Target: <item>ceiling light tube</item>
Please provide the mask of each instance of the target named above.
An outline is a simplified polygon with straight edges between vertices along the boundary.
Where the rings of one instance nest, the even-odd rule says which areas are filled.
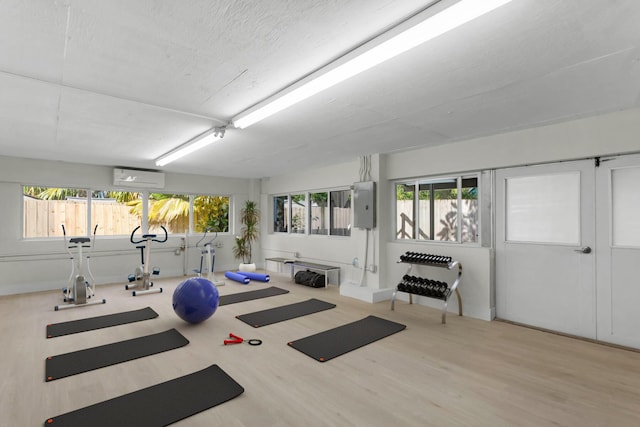
[[[320,92],[381,63],[460,26],[507,3],[512,0],[462,0],[378,45],[326,72],[321,71],[317,77],[311,76],[309,81],[275,99],[266,101],[242,113],[232,120],[235,127],[240,129],[245,128]]]
[[[214,127],[193,138],[185,143],[179,146],[156,159],[155,164],[159,167],[164,166],[174,161],[198,150],[218,140],[223,138],[225,132],[225,128],[218,127]]]

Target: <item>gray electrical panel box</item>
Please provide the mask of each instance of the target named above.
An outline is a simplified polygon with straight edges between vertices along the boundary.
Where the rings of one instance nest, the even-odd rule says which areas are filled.
[[[371,181],[367,181],[363,182],[358,182],[353,184],[354,194],[354,226],[358,228],[367,229],[373,229],[376,225],[376,211],[375,182]]]

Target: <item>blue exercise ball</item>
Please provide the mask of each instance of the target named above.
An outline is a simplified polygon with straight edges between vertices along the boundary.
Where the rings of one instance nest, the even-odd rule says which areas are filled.
[[[219,293],[215,285],[210,281],[204,278],[189,278],[180,283],[176,288],[173,295],[173,309],[179,317],[187,322],[194,324],[202,322],[212,316],[215,312],[219,304]]]

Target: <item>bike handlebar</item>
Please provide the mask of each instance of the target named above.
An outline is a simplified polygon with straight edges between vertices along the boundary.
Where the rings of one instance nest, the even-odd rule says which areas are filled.
[[[196,243],[196,247],[199,247],[199,244],[205,239],[208,232],[213,230],[211,228],[207,228],[204,230],[204,234],[202,238]],[[218,233],[219,232],[215,231],[216,234],[215,235],[212,239],[203,245],[204,246],[211,245],[214,240],[218,237]]]
[[[159,243],[163,243],[167,241],[168,239],[168,233],[165,227],[163,226],[161,226],[162,230],[164,231],[164,235],[165,235],[163,240],[159,240],[154,238],[152,240]]]
[[[154,234],[149,234],[143,235],[141,240],[135,241],[134,239],[134,235],[137,230],[141,228],[141,226],[137,226],[132,232],[130,238],[130,242],[134,244],[138,244],[148,240],[160,243],[165,243],[168,239],[168,233],[165,227],[164,226],[160,226],[161,228],[164,232],[164,239],[162,240],[156,239],[156,235]]]
[[[95,237],[97,232],[98,224],[95,225],[93,232],[93,239],[91,239],[91,236],[87,237],[79,238],[70,238],[68,244],[67,242],[66,229],[63,223],[61,227],[63,231],[63,238],[67,252],[71,255],[71,251],[68,249],[74,248],[78,245],[82,245],[84,243],[90,243],[90,246],[82,246],[92,249],[95,241]],[[76,246],[69,246],[69,243],[76,245]]]
[[[140,243],[145,240],[144,239],[139,241],[134,241],[133,238],[136,231],[140,228],[142,227],[138,226],[132,231],[132,232],[130,236],[130,242],[134,244]]]

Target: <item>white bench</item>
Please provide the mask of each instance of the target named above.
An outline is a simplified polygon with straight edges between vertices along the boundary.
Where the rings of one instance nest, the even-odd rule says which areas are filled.
[[[340,267],[316,263],[295,259],[291,259],[279,257],[273,257],[271,258],[265,258],[265,268],[268,261],[275,262],[284,265],[291,265],[291,280],[294,281],[296,269],[301,270],[308,270],[324,274],[325,278],[325,287],[327,287],[329,283],[329,273],[335,274],[335,284],[340,285]]]

